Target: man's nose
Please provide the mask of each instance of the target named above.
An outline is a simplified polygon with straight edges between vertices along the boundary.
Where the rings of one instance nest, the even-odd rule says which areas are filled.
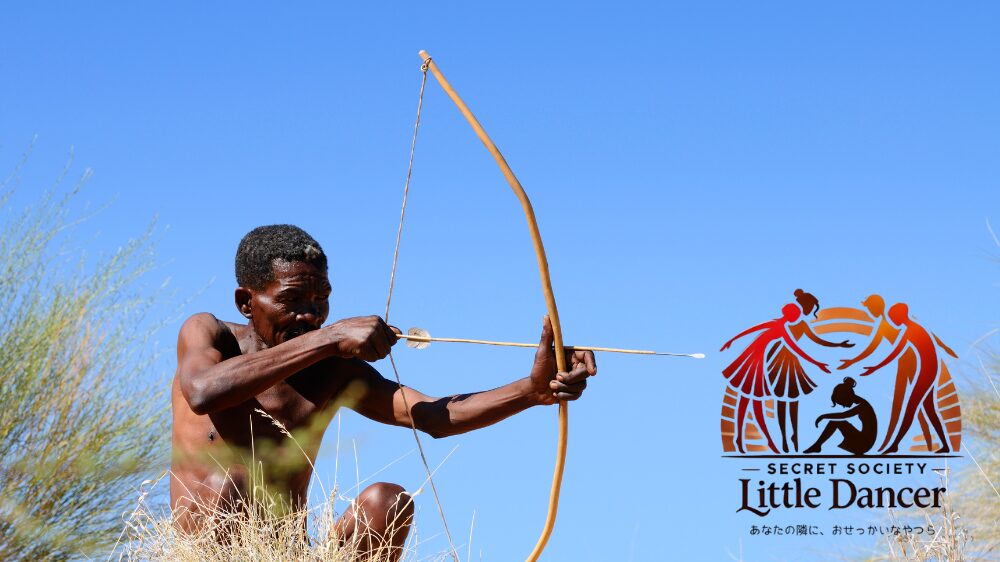
[[[315,327],[320,322],[319,315],[319,307],[314,303],[303,305],[303,306],[296,315],[296,321],[299,322],[308,324]]]

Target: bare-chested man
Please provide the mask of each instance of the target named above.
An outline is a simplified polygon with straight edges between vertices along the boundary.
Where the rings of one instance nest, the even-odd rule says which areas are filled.
[[[434,398],[384,379],[369,363],[385,357],[397,340],[397,331],[375,316],[342,319],[326,326],[331,288],[327,275],[327,259],[319,244],[303,230],[286,224],[256,228],[242,239],[237,254],[235,303],[247,324],[224,322],[207,313],[194,314],[181,328],[178,343],[178,366],[172,389],[173,427],[173,462],[171,480],[171,499],[177,523],[184,530],[193,531],[206,507],[223,510],[243,509],[253,476],[248,467],[261,466],[263,483],[295,507],[304,507],[312,469],[309,463],[287,461],[302,453],[290,448],[279,428],[256,410],[263,410],[293,433],[310,460],[315,460],[323,433],[331,420],[327,407],[350,388],[363,387],[364,391],[351,407],[366,417],[387,424],[409,427],[412,419],[418,429],[438,438],[486,427],[530,407],[579,398],[596,369],[592,352],[566,352],[571,372],[557,374],[551,326],[546,318],[530,374],[502,387],[482,392]],[[355,544],[361,553],[390,550],[389,560],[398,559],[414,513],[411,498],[397,484],[377,483],[367,487],[335,525],[340,539]],[[410,410],[404,407],[403,392]]]

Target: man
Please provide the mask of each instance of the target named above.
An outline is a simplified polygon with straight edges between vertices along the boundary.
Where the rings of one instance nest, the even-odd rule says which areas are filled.
[[[178,366],[172,389],[174,455],[171,478],[171,499],[178,527],[189,532],[198,528],[200,517],[247,508],[252,482],[262,482],[292,507],[305,508],[307,488],[322,436],[331,418],[327,406],[360,387],[364,388],[351,407],[366,417],[387,424],[416,428],[438,439],[488,426],[532,406],[578,399],[596,369],[592,352],[566,352],[570,373],[556,373],[552,328],[546,317],[530,375],[497,389],[436,399],[383,378],[369,363],[386,357],[400,332],[376,316],[343,319],[323,327],[329,311],[330,284],[327,275],[327,259],[319,244],[303,230],[286,224],[255,228],[242,239],[236,257],[236,307],[247,320],[246,325],[221,321],[207,313],[196,314],[183,323],[178,340]],[[341,540],[356,545],[360,554],[390,551],[390,560],[398,560],[412,520],[412,499],[397,484],[379,483],[367,487],[335,525]],[[274,420],[296,435],[294,450],[287,447],[288,438]],[[304,453],[309,463],[287,462]],[[257,466],[263,474],[250,473]]]

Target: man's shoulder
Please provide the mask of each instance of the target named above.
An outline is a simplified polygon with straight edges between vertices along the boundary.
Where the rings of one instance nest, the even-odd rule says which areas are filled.
[[[216,332],[229,329],[227,323],[220,320],[211,313],[207,312],[200,312],[192,315],[185,320],[182,325],[180,330],[182,334],[186,332],[196,331],[201,332]]]
[[[209,312],[199,312],[186,319],[180,328],[179,339],[184,340],[192,338],[199,339],[206,339],[216,343],[222,340],[239,340],[242,330],[246,330],[245,326],[221,320]]]

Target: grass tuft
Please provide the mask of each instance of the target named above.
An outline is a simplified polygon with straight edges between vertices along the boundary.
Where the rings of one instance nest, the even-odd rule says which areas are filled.
[[[89,260],[73,240],[82,219],[72,216],[71,207],[90,171],[85,171],[70,189],[62,186],[72,166],[68,165],[53,187],[25,209],[12,209],[11,200],[28,156],[0,186],[0,441],[0,560],[73,560],[104,551],[119,533],[122,513],[134,499],[134,485],[142,476],[165,466],[167,404],[148,372],[154,356],[149,340],[153,329],[139,329],[150,302],[137,287],[137,280],[152,264],[151,231],[129,241],[111,255]]]

